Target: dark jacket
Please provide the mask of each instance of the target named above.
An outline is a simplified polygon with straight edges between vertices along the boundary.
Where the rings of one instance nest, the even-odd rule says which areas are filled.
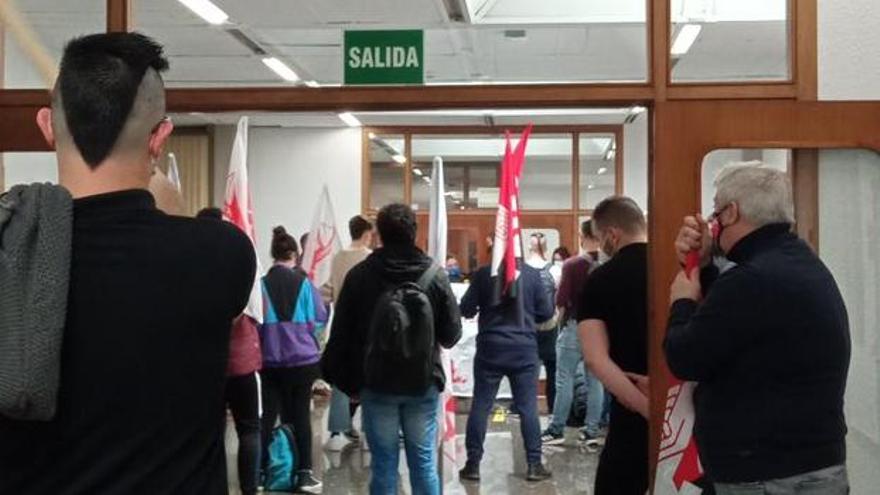
[[[357,395],[364,386],[364,368],[366,341],[374,309],[380,297],[385,291],[405,282],[416,282],[434,262],[415,246],[387,246],[373,252],[368,258],[351,269],[347,275],[335,307],[329,340],[321,362],[324,379],[349,395]],[[441,365],[439,347],[452,348],[462,336],[461,319],[456,300],[444,270],[439,270],[428,291],[434,311],[435,323],[434,328],[437,345],[434,355],[434,376],[438,387],[441,391],[445,388],[446,378]],[[389,389],[395,389],[394,384],[389,384]]]
[[[0,407],[0,414],[16,419],[49,421],[56,413],[60,378],[61,351],[68,298],[73,222],[73,201],[68,191],[61,187],[44,184],[34,184],[30,186],[17,186],[0,196],[0,336]]]
[[[276,263],[262,279],[262,285],[264,304],[264,322],[259,327],[260,342],[264,368],[293,368],[314,365],[319,362],[321,353],[318,337],[327,321],[328,316],[319,291],[314,287],[302,269],[291,269]]]
[[[703,270],[705,300],[700,304],[685,299],[673,303],[664,347],[670,369],[680,379],[700,382],[695,393],[696,421],[695,430],[702,461],[710,477],[716,482],[744,482],[783,478],[844,463],[846,426],[843,405],[850,355],[849,323],[844,302],[832,275],[811,249],[791,232],[788,225],[772,225],[759,229],[740,241],[728,255],[736,265],[713,281],[716,270]]]
[[[499,306],[492,303],[494,287],[489,265],[482,267],[473,276],[469,287],[461,302],[461,310],[464,317],[471,318],[479,313],[477,344],[477,356],[484,358],[496,358],[500,361],[527,359],[531,356],[530,363],[537,357],[536,325],[550,320],[554,315],[553,303],[542,283],[539,271],[525,264],[521,264],[520,284],[521,296],[516,300],[505,298]],[[522,304],[522,321],[519,320],[519,314],[516,304]]]

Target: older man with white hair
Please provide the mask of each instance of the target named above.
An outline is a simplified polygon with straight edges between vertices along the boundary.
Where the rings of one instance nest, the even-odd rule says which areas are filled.
[[[851,347],[846,306],[830,272],[807,244],[791,232],[794,219],[790,182],[786,173],[756,164],[738,164],[723,169],[716,181],[715,211],[707,221],[700,216],[686,217],[675,246],[683,266],[689,252],[700,253],[701,273],[680,273],[671,287],[671,311],[665,343],[666,358],[672,372],[681,379],[700,382],[695,393],[696,422],[695,431],[702,463],[718,494],[815,494],[832,495],[848,493],[843,402]],[[713,246],[735,265],[721,273],[712,262]]]

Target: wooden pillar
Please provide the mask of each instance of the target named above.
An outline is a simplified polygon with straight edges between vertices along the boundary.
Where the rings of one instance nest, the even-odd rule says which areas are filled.
[[[819,179],[819,151],[815,149],[799,149],[794,151],[794,165],[792,171],[792,182],[795,207],[796,229],[799,236],[810,244],[817,253],[819,252],[819,189],[818,185]]]
[[[107,0],[106,12],[107,16],[106,24],[107,32],[128,32],[132,30],[132,0]]]

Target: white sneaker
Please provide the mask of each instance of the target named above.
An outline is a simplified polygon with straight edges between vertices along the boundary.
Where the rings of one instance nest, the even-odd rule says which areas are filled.
[[[331,452],[341,452],[345,447],[349,445],[349,441],[343,434],[337,433],[333,433],[325,445],[325,449]]]

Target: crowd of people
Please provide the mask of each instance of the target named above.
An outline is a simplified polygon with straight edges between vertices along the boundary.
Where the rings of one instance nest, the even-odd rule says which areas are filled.
[[[516,289],[499,298],[490,265],[475,269],[459,302],[450,285],[465,279],[456,257],[434,260],[416,246],[416,214],[406,205],[386,205],[373,222],[359,215],[348,222],[351,245],[334,256],[329,284],[317,287],[300,265],[304,246],[279,225],[272,233],[272,267],[259,278],[263,315],[243,314],[257,276],[253,243],[215,208],[202,211],[195,220],[166,214],[148,190],[156,162],[173,128],[165,113],[162,48],[144,35],[115,33],[79,37],[66,46],[51,106],[39,112],[38,125],[58,156],[60,185],[15,188],[0,203],[3,248],[19,254],[0,260],[0,340],[0,494],[213,494],[228,493],[224,440],[227,408],[239,437],[238,470],[242,493],[251,495],[276,474],[274,462],[286,438],[292,466],[284,481],[296,493],[320,493],[323,485],[312,470],[312,388],[319,377],[331,385],[328,450],[363,441],[372,453],[370,494],[396,494],[402,440],[413,494],[438,494],[438,400],[448,385],[440,350],[454,347],[462,337],[462,318],[478,318],[473,400],[465,430],[467,459],[458,476],[466,482],[479,482],[487,424],[502,378],[509,378],[526,452],[528,481],[539,482],[553,477],[542,456],[542,445],[562,443],[573,408],[585,409],[580,441],[600,454],[594,492],[601,495],[643,495],[648,489],[648,234],[645,214],[634,200],[619,195],[603,200],[580,227],[580,250],[573,256],[562,246],[547,257],[547,241],[541,233],[528,237],[528,254],[517,266]],[[686,217],[675,246],[683,269],[671,286],[671,312],[664,347],[670,369],[679,378],[697,382],[695,431],[703,468],[717,493],[846,493],[844,396],[850,348],[846,308],[832,276],[812,250],[794,234],[790,187],[785,173],[751,164],[727,168],[717,180],[714,215]],[[546,367],[549,423],[542,432],[538,396],[540,365]],[[587,391],[583,405],[574,405],[579,375]],[[360,406],[364,441],[352,422]],[[700,262],[691,270],[686,261],[696,253]]]

